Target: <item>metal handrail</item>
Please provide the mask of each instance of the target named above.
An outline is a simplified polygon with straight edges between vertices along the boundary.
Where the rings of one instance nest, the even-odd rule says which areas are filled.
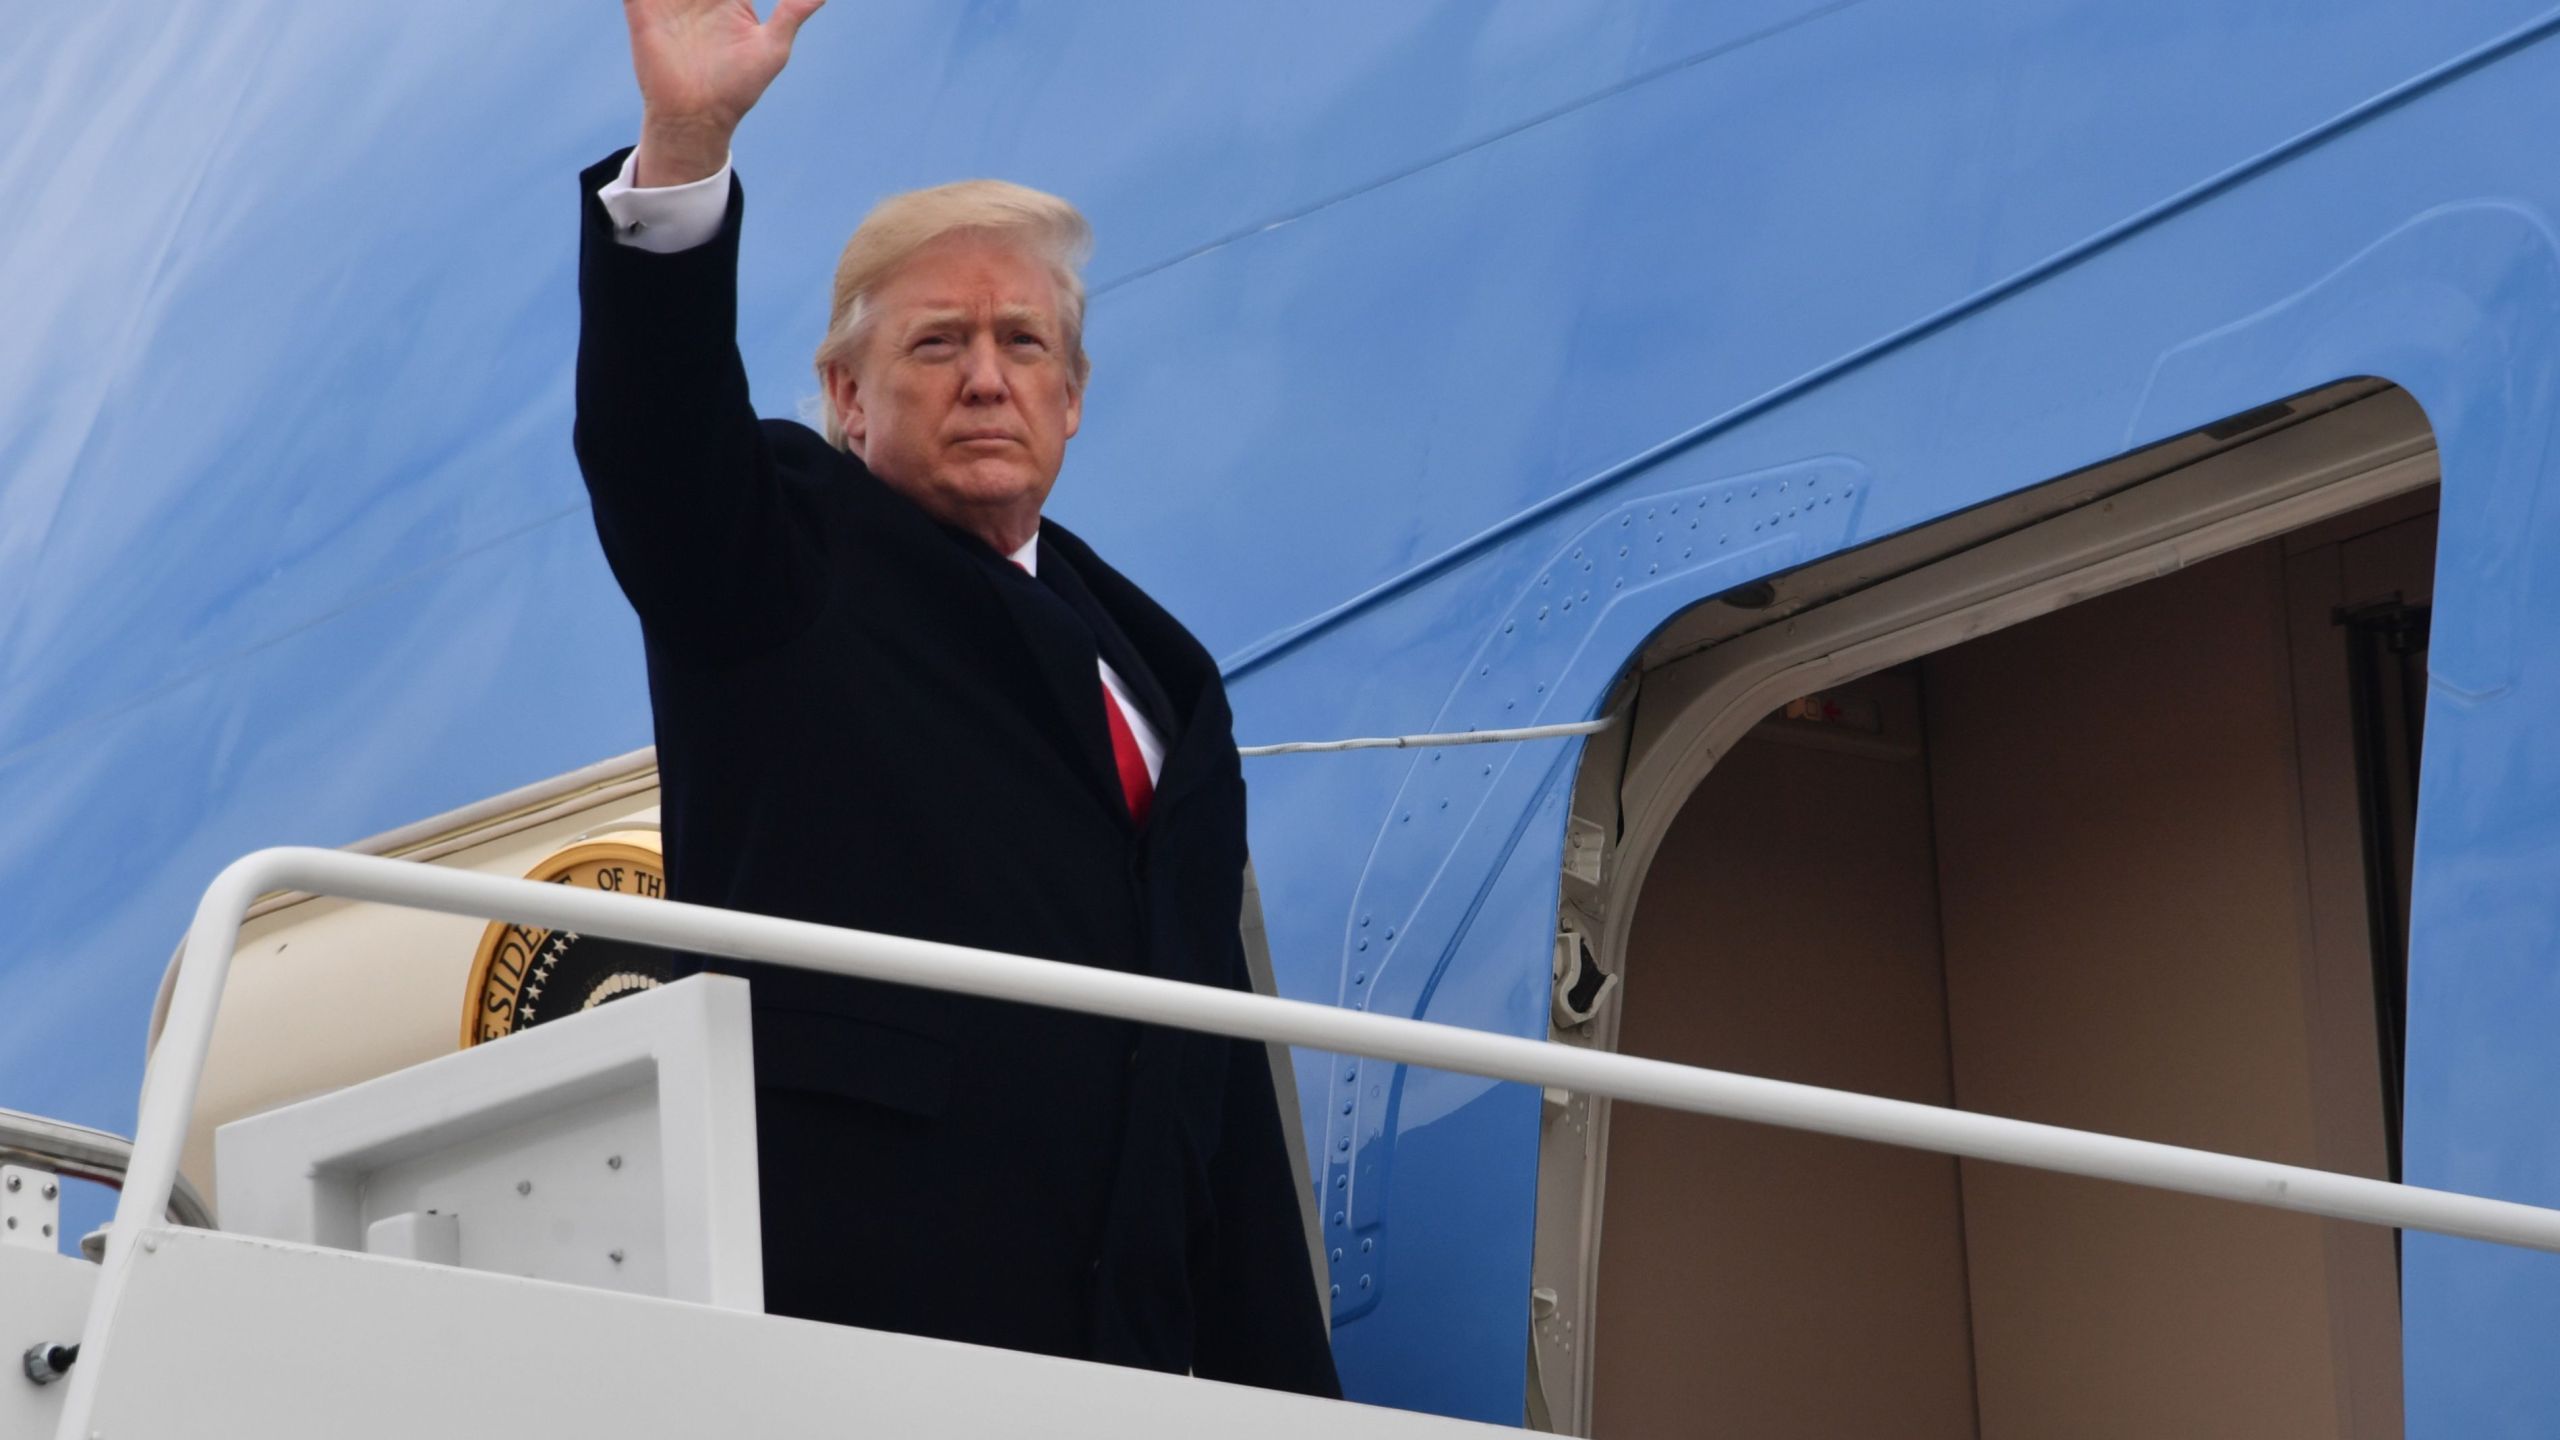
[[[0,1162],[33,1166],[58,1175],[95,1182],[122,1190],[130,1165],[135,1143],[111,1132],[0,1107]],[[184,1175],[176,1175],[164,1213],[182,1225],[198,1228],[214,1228],[213,1213]]]
[[[226,867],[203,895],[190,930],[166,1025],[145,1077],[135,1144],[99,1281],[58,1433],[66,1440],[87,1435],[101,1355],[110,1340],[134,1252],[169,1201],[215,1018],[245,912],[261,893],[281,889],[574,932],[708,955],[744,959],[1411,1064],[1681,1110],[2302,1212],[2560,1253],[2560,1210],[2203,1151],[1217,988],[771,917],[318,849],[280,848],[255,852]]]
[[[1442,748],[1484,744],[1509,743],[1593,735],[1609,729],[1615,722],[1614,717],[1604,716],[1593,720],[1497,729],[1444,732],[1238,746],[1237,754],[1242,758],[1314,753],[1331,753],[1367,749]]]

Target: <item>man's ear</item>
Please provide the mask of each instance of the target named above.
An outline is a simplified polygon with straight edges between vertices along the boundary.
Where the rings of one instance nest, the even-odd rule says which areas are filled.
[[[1075,380],[1069,385],[1065,415],[1064,438],[1072,439],[1076,436],[1080,428],[1084,383]]]
[[[859,456],[863,453],[867,435],[867,419],[860,392],[851,367],[839,362],[828,366],[824,372],[824,384],[837,425],[845,439],[846,447]]]

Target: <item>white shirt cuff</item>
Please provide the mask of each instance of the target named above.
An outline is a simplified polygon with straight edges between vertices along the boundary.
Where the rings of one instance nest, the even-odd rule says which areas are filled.
[[[618,175],[598,190],[598,197],[613,224],[616,242],[652,253],[672,253],[697,247],[715,237],[725,221],[732,168],[726,159],[717,173],[697,181],[674,186],[641,188],[632,184],[637,148],[626,157]]]

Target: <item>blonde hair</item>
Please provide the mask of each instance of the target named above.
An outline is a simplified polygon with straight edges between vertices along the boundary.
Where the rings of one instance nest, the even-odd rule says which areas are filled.
[[[977,178],[894,195],[876,204],[847,241],[835,273],[828,330],[813,359],[821,387],[818,410],[825,439],[841,450],[848,444],[826,380],[830,368],[851,363],[860,351],[875,315],[870,299],[889,276],[928,245],[952,234],[984,235],[1002,240],[1049,264],[1058,291],[1061,326],[1073,384],[1081,390],[1091,369],[1081,338],[1085,296],[1079,270],[1092,249],[1091,226],[1072,204],[1054,195],[1007,181]]]

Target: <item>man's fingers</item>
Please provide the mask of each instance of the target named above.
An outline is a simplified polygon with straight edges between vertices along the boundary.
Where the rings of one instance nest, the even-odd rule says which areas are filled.
[[[826,0],[779,0],[773,12],[765,24],[767,29],[776,33],[786,46],[791,43],[803,22],[823,5]]]

